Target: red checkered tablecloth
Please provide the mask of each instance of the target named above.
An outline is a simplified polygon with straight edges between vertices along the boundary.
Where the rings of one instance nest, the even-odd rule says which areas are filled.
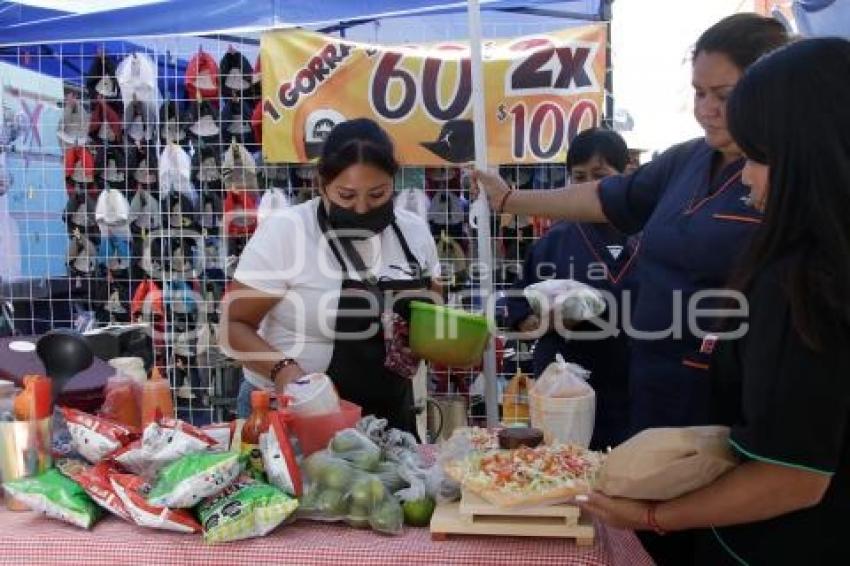
[[[267,537],[217,545],[205,545],[199,535],[184,535],[139,528],[112,517],[104,518],[90,532],[28,512],[14,513],[3,508],[0,512],[0,564],[68,564],[78,566],[141,564],[157,565],[224,564],[230,565],[287,564],[306,566],[335,564],[359,566],[368,565],[442,565],[455,564],[472,566],[565,565],[593,566],[610,564],[636,566],[653,564],[632,532],[598,527],[596,544],[591,547],[578,547],[568,540],[488,537],[459,537],[432,543],[428,529],[406,528],[404,534],[395,537],[385,536],[340,525],[305,521],[283,526]]]

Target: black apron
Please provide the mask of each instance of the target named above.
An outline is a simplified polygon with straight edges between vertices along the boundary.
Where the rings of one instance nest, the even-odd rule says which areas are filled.
[[[404,236],[394,220],[392,227],[404,253],[412,278],[408,280],[376,280],[368,275],[367,270],[351,239],[335,236],[329,226],[324,206],[320,203],[318,207],[318,222],[324,236],[344,273],[337,310],[334,347],[331,361],[327,371],[342,398],[360,406],[364,416],[371,414],[387,419],[388,426],[412,433],[416,433],[412,380],[397,374],[384,366],[386,350],[380,313],[384,311],[384,299],[387,293],[402,293],[402,299],[393,301],[393,310],[407,320],[409,303],[416,291],[429,291],[431,279],[423,276],[420,264],[411,252]],[[349,262],[359,274],[363,275],[362,279],[353,278],[348,268]],[[350,338],[353,333],[366,335],[355,339]],[[420,301],[424,297],[414,297]],[[377,303],[377,314],[374,307]]]

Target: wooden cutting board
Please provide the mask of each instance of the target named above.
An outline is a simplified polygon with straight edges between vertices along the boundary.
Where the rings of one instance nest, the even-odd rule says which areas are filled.
[[[578,546],[588,546],[593,544],[595,535],[594,527],[590,521],[582,519],[580,509],[575,505],[562,504],[529,508],[508,508],[496,506],[471,493],[464,492],[460,502],[438,504],[432,517],[430,525],[433,540],[444,540],[451,534],[538,537],[574,538]]]

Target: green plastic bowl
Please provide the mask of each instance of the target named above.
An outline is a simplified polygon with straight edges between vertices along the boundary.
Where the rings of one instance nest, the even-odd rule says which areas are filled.
[[[461,310],[419,301],[412,301],[409,341],[411,350],[420,357],[428,361],[451,367],[467,367],[479,364],[488,341],[489,333],[486,317],[469,313]]]

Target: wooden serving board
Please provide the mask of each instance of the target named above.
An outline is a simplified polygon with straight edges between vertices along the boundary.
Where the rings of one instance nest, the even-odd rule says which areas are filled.
[[[430,525],[433,540],[445,540],[449,534],[574,538],[578,546],[593,545],[595,534],[594,528],[591,522],[582,522],[580,509],[574,505],[562,504],[529,508],[506,508],[493,505],[473,494],[464,492],[460,502],[439,504],[433,514]]]

